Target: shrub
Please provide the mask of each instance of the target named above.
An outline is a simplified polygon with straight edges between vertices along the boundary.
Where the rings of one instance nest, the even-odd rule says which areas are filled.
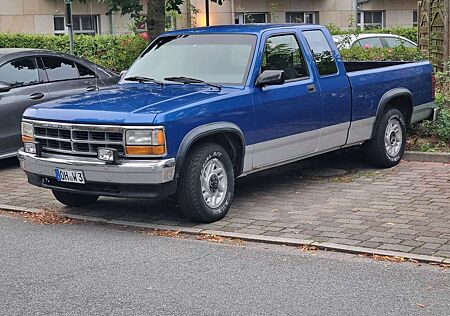
[[[118,72],[128,68],[146,46],[147,42],[139,36],[133,35],[103,35],[99,36],[75,35],[74,42],[74,54],[80,57],[82,57]],[[0,48],[37,48],[63,52],[67,53],[70,52],[70,44],[69,37],[65,35],[58,36],[52,35],[11,34],[0,34]]]
[[[349,49],[344,49],[340,50],[341,55],[343,60],[350,61],[418,61],[427,59],[415,48],[406,48],[401,46],[394,48],[371,48],[353,47]]]
[[[413,141],[420,142],[418,138],[423,140],[425,138],[427,142],[421,141],[422,146],[418,148],[412,148],[415,149],[423,149],[427,151],[443,150],[450,151],[450,91],[447,84],[450,82],[450,70],[436,74],[437,81],[436,104],[440,110],[436,122],[427,121],[417,124],[412,129],[411,134],[413,137]]]

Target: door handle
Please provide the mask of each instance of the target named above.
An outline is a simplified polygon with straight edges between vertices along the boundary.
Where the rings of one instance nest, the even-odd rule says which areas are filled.
[[[314,84],[311,84],[307,86],[307,88],[308,92],[312,93],[316,92],[316,88]]]
[[[86,87],[86,91],[94,91],[98,89],[98,87],[94,85],[89,85],[91,86]]]
[[[43,98],[44,96],[44,94],[42,93],[34,93],[30,95],[30,99],[33,100],[39,100]]]

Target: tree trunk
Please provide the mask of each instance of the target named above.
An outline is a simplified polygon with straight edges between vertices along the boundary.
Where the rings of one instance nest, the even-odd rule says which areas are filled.
[[[190,28],[192,23],[191,6],[191,2],[190,0],[186,0],[185,2],[186,6],[186,15],[187,27]]]
[[[148,9],[147,10],[147,17],[146,19],[147,23],[148,41],[150,42],[154,40],[158,36],[165,31],[165,0],[147,0]]]

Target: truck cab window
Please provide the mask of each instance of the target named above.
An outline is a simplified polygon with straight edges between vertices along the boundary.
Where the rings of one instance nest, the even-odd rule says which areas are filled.
[[[265,51],[262,64],[261,71],[268,70],[283,70],[285,75],[285,80],[291,80],[308,77],[308,72],[304,57],[296,38],[292,33],[287,35],[283,35],[273,36],[267,39],[265,47]]]
[[[307,41],[316,64],[320,75],[329,75],[336,74],[338,71],[336,63],[330,46],[324,34],[319,30],[312,30],[310,31],[304,31],[303,33]]]

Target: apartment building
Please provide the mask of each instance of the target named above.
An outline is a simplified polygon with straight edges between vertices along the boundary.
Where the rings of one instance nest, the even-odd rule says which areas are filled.
[[[300,23],[333,24],[340,27],[347,27],[351,21],[364,28],[394,26],[410,26],[417,25],[417,0],[247,0],[225,0],[222,5],[210,2],[210,25],[229,24],[266,23]],[[62,34],[67,32],[64,15],[65,11],[64,0],[0,0],[0,32],[7,33],[29,33]],[[106,15],[106,5],[100,0],[88,0],[86,4],[82,4],[77,0],[73,0],[73,20],[75,33],[84,34],[120,34],[129,32],[136,26],[130,18],[119,14]],[[186,0],[181,8],[182,13],[168,16],[168,25],[172,28],[180,28],[188,26],[202,26],[206,24],[205,7],[205,0]],[[144,15],[146,0],[140,0],[144,7]],[[144,25],[136,25],[143,31]],[[187,11],[188,6],[191,8],[189,15]]]

